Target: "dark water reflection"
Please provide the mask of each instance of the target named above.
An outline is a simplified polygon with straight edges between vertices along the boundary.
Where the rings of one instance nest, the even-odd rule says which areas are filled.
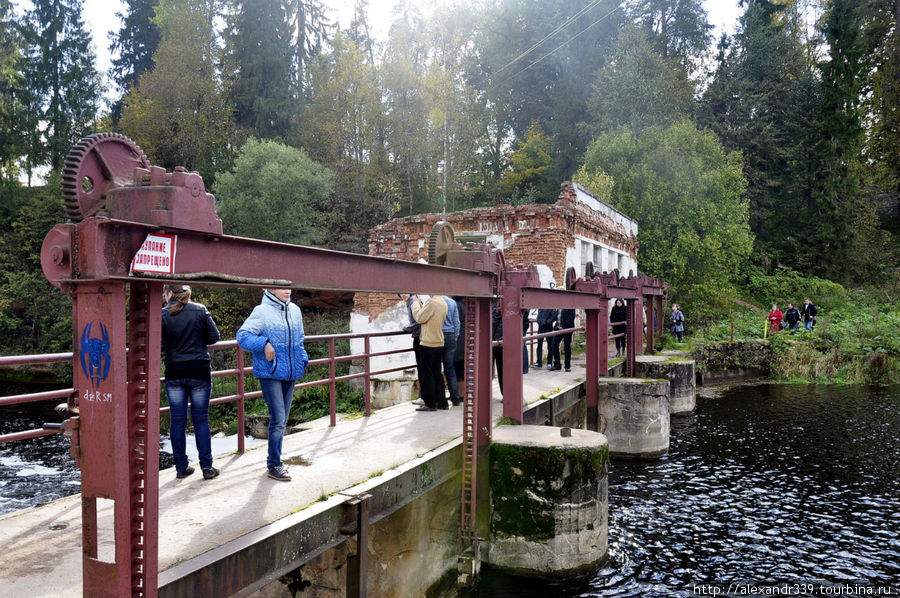
[[[699,397],[695,414],[673,419],[670,454],[655,462],[614,461],[610,476],[609,561],[595,576],[563,582],[544,582],[511,578],[486,569],[476,595],[481,597],[682,596],[698,595],[699,584],[713,584],[725,591],[730,583],[763,585],[810,584],[839,584],[892,587],[894,596],[900,592],[900,388],[871,388],[793,385],[749,385]]]

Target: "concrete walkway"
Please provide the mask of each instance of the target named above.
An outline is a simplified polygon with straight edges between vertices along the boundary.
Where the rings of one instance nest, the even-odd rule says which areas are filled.
[[[344,490],[380,473],[396,467],[462,436],[462,408],[433,412],[417,412],[414,405],[407,403],[372,412],[371,417],[340,417],[336,427],[328,427],[328,417],[303,424],[304,430],[284,437],[283,457],[294,479],[288,483],[273,481],[266,476],[267,445],[263,443],[239,455],[233,453],[216,456],[214,465],[222,471],[220,477],[206,482],[199,471],[184,480],[176,480],[174,468],[159,473],[159,570],[163,570],[287,516],[319,500],[323,496]],[[81,504],[79,494],[36,507],[0,516],[0,598],[55,596],[81,597]],[[523,378],[526,405],[584,379],[584,355],[575,355],[571,373],[533,369]],[[100,559],[112,561],[112,504],[105,500],[99,505]],[[499,390],[495,379],[492,410],[495,421],[502,415]]]

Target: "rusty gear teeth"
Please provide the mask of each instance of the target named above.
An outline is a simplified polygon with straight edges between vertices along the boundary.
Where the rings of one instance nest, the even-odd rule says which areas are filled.
[[[149,168],[149,161],[141,148],[130,139],[118,133],[97,133],[82,138],[71,149],[65,159],[61,175],[61,189],[64,210],[71,221],[78,222],[94,214],[105,206],[106,194],[110,189],[123,186],[131,179],[135,168]],[[90,189],[83,188],[82,181],[90,180]],[[99,148],[104,145],[104,158],[100,159]]]

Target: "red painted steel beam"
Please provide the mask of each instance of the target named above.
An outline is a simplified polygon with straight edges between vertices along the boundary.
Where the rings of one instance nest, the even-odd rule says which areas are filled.
[[[604,301],[603,297],[595,293],[538,288],[521,288],[520,304],[522,309],[563,308],[586,309],[599,309]]]
[[[214,273],[226,276],[222,278],[204,277],[201,284],[212,286],[273,286],[254,281],[265,279],[290,281],[293,288],[355,292],[414,292],[434,294],[488,297],[494,296],[496,275],[492,272],[479,272],[449,267],[244,238],[175,231],[167,231],[177,234],[174,280],[200,283],[191,277],[179,278],[179,274]],[[162,232],[157,227],[101,218],[89,218],[76,226],[79,238],[91,237],[95,241],[89,244],[80,243],[77,251],[65,243],[72,243],[72,225],[59,225],[45,240],[44,252],[56,249],[56,255],[69,254],[71,259],[63,265],[42,263],[50,281],[67,282],[83,279],[113,278],[135,280],[128,271],[132,259],[149,232]]]

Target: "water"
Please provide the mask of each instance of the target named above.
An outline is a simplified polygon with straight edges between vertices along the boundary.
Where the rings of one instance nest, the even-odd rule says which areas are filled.
[[[59,433],[33,439],[0,444],[0,515],[21,509],[41,504],[80,492],[80,473],[73,458],[69,456],[70,441]],[[55,402],[44,402],[0,407],[0,434],[38,428],[45,422],[59,423],[65,418],[54,411]],[[236,449],[237,441],[235,436],[212,438],[213,456],[227,454]],[[168,436],[160,435],[160,469],[174,466],[171,454],[171,443]],[[196,463],[198,458],[194,438],[188,435],[186,452],[190,461]],[[265,441],[247,436],[245,440],[245,447],[250,447]],[[4,387],[2,395],[19,391],[7,391]]]
[[[694,414],[673,419],[670,454],[662,460],[645,462],[614,461],[609,478],[609,560],[595,575],[555,582],[518,579],[485,569],[476,596],[483,597],[697,596],[717,589],[724,594],[732,583],[732,595],[750,595],[751,585],[786,595],[822,595],[821,585],[893,589],[892,596],[900,593],[900,389],[760,384],[738,387],[701,396]]]

